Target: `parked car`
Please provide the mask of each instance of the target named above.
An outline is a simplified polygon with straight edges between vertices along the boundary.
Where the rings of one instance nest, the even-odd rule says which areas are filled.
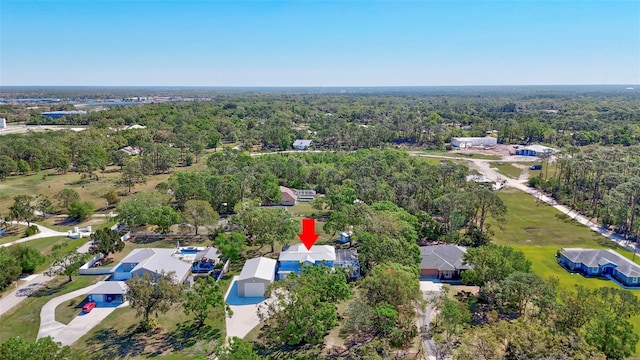
[[[82,311],[84,313],[89,313],[92,309],[96,307],[97,303],[94,301],[92,301],[87,303],[83,306]]]
[[[538,164],[534,165],[532,165],[530,166],[530,170],[540,170],[542,169],[542,165]]]

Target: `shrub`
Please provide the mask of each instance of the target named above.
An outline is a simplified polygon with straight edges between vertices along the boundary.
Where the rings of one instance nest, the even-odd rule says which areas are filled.
[[[40,232],[39,228],[35,225],[31,225],[25,229],[25,236],[31,236],[39,233]]]

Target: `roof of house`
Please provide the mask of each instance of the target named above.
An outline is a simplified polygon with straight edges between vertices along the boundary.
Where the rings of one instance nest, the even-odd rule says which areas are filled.
[[[125,128],[126,130],[135,129],[146,129],[146,126],[135,124],[134,125],[128,126]]]
[[[101,281],[97,283],[95,287],[88,292],[89,295],[100,294],[124,294],[128,291],[128,287],[124,281]]]
[[[128,154],[129,155],[137,155],[140,153],[140,149],[137,147],[127,146],[120,149],[119,150],[124,152]]]
[[[297,189],[293,191],[295,192],[295,194],[299,196],[316,196],[316,191],[312,189]]]
[[[55,111],[43,112],[40,114],[45,116],[49,115],[67,115],[86,114],[87,112],[88,111],[78,110],[73,110],[71,111]]]
[[[306,248],[304,244],[297,244],[291,246],[280,253],[279,261],[290,261],[309,262],[314,263],[320,261],[336,261],[336,254],[335,247],[328,245],[315,245],[308,249]]]
[[[297,139],[293,142],[293,146],[296,147],[303,146],[307,147],[312,145],[312,140],[309,140]]]
[[[588,267],[599,267],[608,263],[616,264],[616,269],[621,273],[628,277],[640,277],[640,266],[611,249],[603,250],[576,248],[564,248],[561,253],[571,261],[574,263],[581,263]]]
[[[287,200],[286,198],[285,200],[285,196],[289,197],[288,201],[289,200],[296,200],[297,198],[296,194],[295,194],[294,190],[291,189],[283,186],[280,186],[280,190],[282,197],[282,201]]]
[[[526,147],[522,147],[518,150],[529,150],[534,151],[537,153],[542,153],[546,151],[551,151],[549,152],[553,153],[557,152],[557,150],[553,148],[541,145],[533,144],[535,145],[524,146]]]
[[[144,248],[140,249],[135,249],[126,257],[120,263],[136,263],[135,267],[130,272],[134,272],[142,270],[146,270],[151,272],[158,273],[165,272],[163,273],[174,272],[175,274],[175,279],[182,282],[190,272],[191,265],[172,256],[176,250],[173,249]]]
[[[473,267],[468,264],[464,264],[463,256],[466,251],[465,247],[453,245],[434,245],[432,246],[424,246],[420,247],[422,260],[421,263],[421,269],[436,269],[441,271],[448,270],[452,271],[456,270],[467,269]]]
[[[253,278],[257,278],[272,281],[274,281],[275,277],[275,271],[277,262],[276,260],[263,257],[259,257],[257,258],[253,258],[246,261],[239,276],[238,281]]]
[[[194,261],[198,261],[204,258],[215,260],[219,258],[218,250],[214,247],[207,247],[197,253],[194,259]]]
[[[453,137],[452,140],[454,139],[463,142],[467,142],[477,140],[485,140],[489,139],[498,141],[497,140],[497,139],[493,137]]]

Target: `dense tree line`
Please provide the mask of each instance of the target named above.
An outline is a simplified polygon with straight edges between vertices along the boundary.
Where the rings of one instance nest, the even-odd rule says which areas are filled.
[[[223,142],[240,144],[247,149],[255,145],[267,149],[289,149],[295,138],[310,138],[321,149],[344,150],[405,145],[440,149],[454,136],[484,136],[486,132],[496,130],[499,142],[524,144],[541,142],[560,147],[583,146],[593,144],[630,146],[640,140],[640,101],[636,92],[604,91],[576,91],[567,90],[537,90],[505,92],[477,91],[438,93],[419,92],[400,94],[261,94],[239,93],[214,95],[211,102],[195,102],[116,107],[69,118],[55,119],[58,123],[87,125],[89,129],[79,133],[71,131],[7,135],[0,138],[0,178],[10,174],[37,172],[43,169],[56,169],[62,173],[71,169],[93,176],[95,171],[111,164],[123,165],[123,155],[116,151],[126,145],[141,148],[142,159],[138,165],[146,173],[166,172],[179,165],[197,162],[207,148],[215,148]],[[21,105],[3,105],[0,114],[11,120],[24,120],[24,116],[18,116]],[[39,116],[41,110],[32,110],[29,116],[32,123],[52,122]],[[122,130],[126,125],[143,124],[147,129]]]
[[[624,148],[617,147],[599,148],[586,148],[582,150],[574,148],[562,153],[557,156],[555,174],[544,173],[530,179],[529,184],[551,193],[554,198],[589,217],[597,219],[601,224],[613,226],[615,230],[633,239],[637,238],[640,231],[640,225],[637,221],[640,202],[640,153],[637,146]]]

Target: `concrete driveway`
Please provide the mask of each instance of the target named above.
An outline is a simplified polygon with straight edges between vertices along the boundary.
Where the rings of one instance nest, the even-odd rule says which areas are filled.
[[[429,360],[435,360],[436,358],[437,348],[432,337],[428,335],[431,331],[431,322],[435,314],[435,308],[433,302],[441,293],[443,284],[438,282],[421,280],[420,283],[420,288],[423,293],[424,298],[427,302],[427,305],[424,310],[419,311],[418,325],[422,333],[422,337],[425,349]]]
[[[55,311],[56,307],[63,303],[76,297],[87,293],[97,285],[92,285],[87,287],[65,294],[50,300],[42,307],[40,316],[41,320],[37,338],[51,336],[56,342],[60,342],[63,346],[72,344],[103,320],[117,308],[128,306],[128,301],[117,307],[95,308],[88,314],[81,313],[81,309],[78,309],[78,314],[68,325],[55,321]]]
[[[259,325],[260,321],[258,314],[258,307],[268,300],[264,300],[256,304],[240,305],[230,305],[230,307],[233,312],[232,316],[226,318],[226,329],[227,337],[231,338],[231,337],[236,336],[243,339],[252,329]],[[237,288],[234,284],[237,280],[238,276],[235,276],[225,295],[225,302],[231,290]]]

